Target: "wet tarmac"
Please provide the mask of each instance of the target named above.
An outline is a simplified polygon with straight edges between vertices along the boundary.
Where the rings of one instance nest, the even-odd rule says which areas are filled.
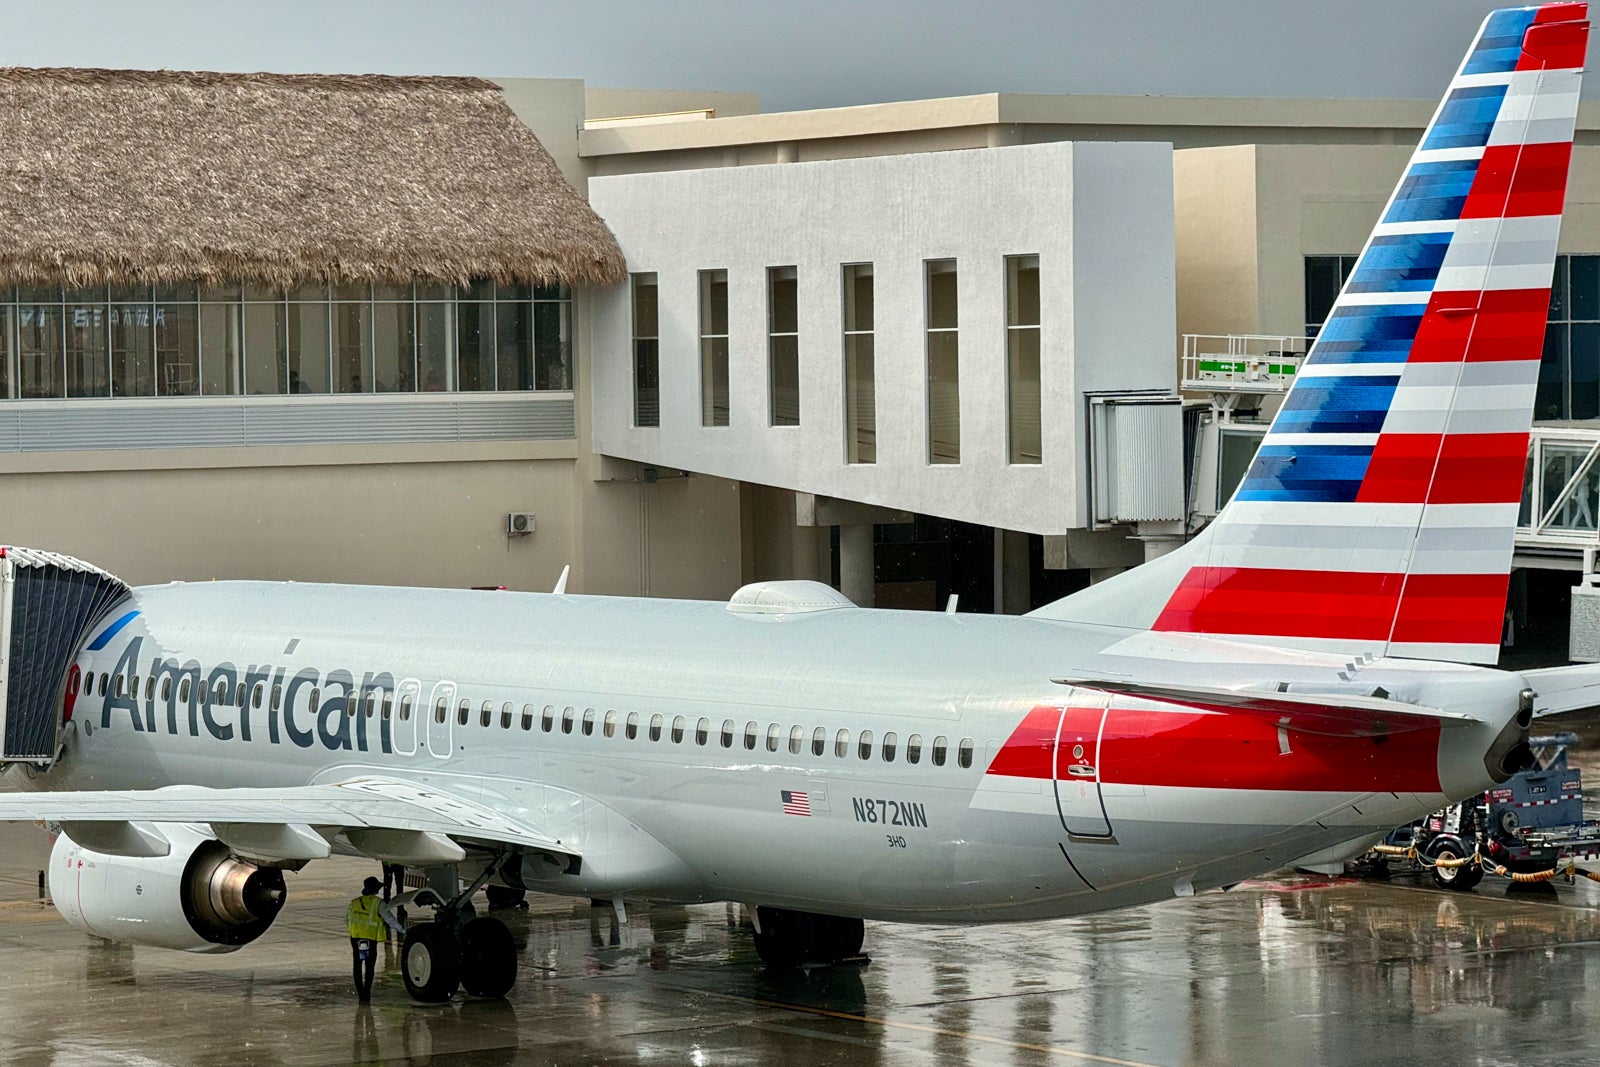
[[[266,937],[236,954],[199,956],[99,943],[65,925],[38,895],[37,876],[49,839],[34,827],[3,827],[0,844],[0,1064],[331,1064],[353,1062],[496,1064],[1175,1064],[1592,1063],[1600,1026],[1600,884],[1583,882],[1512,894],[1492,880],[1469,894],[1442,892],[1413,877],[1387,883],[1289,877],[1136,910],[1028,926],[958,929],[868,924],[869,963],[782,977],[765,972],[736,916],[723,906],[632,908],[626,925],[584,901],[537,897],[526,911],[504,913],[522,945],[522,975],[508,1001],[418,1006],[404,994],[395,949],[383,953],[373,1005],[358,1008],[351,990],[343,905],[373,864],[335,858],[290,878],[290,904]]]

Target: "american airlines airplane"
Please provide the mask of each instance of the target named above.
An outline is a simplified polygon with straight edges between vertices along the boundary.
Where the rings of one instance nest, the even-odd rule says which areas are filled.
[[[286,902],[289,872],[336,852],[434,871],[434,918],[409,929],[401,969],[416,999],[505,995],[516,977],[516,953],[505,927],[469,904],[479,887],[627,901],[737,901],[752,907],[758,952],[773,967],[859,954],[865,919],[939,924],[1035,920],[1138,905],[1234,883],[1294,863],[1333,863],[1407,821],[1502,781],[1519,766],[1533,715],[1600,703],[1600,666],[1503,673],[1496,660],[1588,29],[1583,2],[1494,11],[1481,28],[1232,502],[1205,532],[1172,554],[1020,618],[861,609],[820,583],[784,580],[743,587],[728,603],[255,582],[128,587],[85,562],[20,548],[0,554],[0,730],[12,793],[0,796],[0,819],[42,821],[59,832],[48,870],[52,897],[65,920],[101,937],[198,952],[233,951],[264,934]]]

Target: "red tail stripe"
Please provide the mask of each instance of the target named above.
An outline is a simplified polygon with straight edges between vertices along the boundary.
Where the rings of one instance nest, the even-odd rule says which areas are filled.
[[[1587,18],[1587,0],[1574,0],[1574,2],[1555,2],[1541,5],[1536,12],[1534,24],[1542,24],[1578,21]]]
[[[1427,305],[1409,356],[1411,362],[1497,361],[1523,359],[1538,360],[1541,356],[1549,305],[1549,287],[1539,289],[1487,290],[1480,292],[1435,292]]]
[[[1505,574],[1413,575],[1408,585],[1404,575],[1393,573],[1307,571],[1261,568],[1191,567],[1155,621],[1156,631],[1379,641],[1387,641],[1393,628],[1395,639],[1409,642],[1498,644],[1507,583]]]
[[[1562,214],[1572,146],[1570,142],[1498,145],[1486,148],[1461,213],[1463,219],[1482,218],[1548,216]]]
[[[1515,503],[1521,500],[1528,444],[1527,433],[1473,434],[1410,434],[1384,433],[1379,436],[1356,500],[1362,503]]]
[[[1584,64],[1587,43],[1588,25],[1585,21],[1555,22],[1543,21],[1536,16],[1535,23],[1524,33],[1523,50],[1516,67],[1517,71],[1549,69],[1581,68]]]

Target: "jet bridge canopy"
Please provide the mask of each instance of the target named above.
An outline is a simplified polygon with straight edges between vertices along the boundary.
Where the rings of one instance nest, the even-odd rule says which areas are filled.
[[[61,710],[67,672],[85,637],[131,590],[121,580],[94,566],[64,555],[21,548],[0,548],[0,767],[15,762],[47,765],[55,761],[65,720]]]

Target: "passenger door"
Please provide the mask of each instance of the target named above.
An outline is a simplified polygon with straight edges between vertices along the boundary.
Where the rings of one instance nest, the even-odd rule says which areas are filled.
[[[1063,825],[1071,838],[1110,839],[1112,834],[1101,791],[1100,750],[1110,699],[1107,695],[1090,691],[1076,690],[1063,710],[1056,739],[1054,772],[1058,808]]]

